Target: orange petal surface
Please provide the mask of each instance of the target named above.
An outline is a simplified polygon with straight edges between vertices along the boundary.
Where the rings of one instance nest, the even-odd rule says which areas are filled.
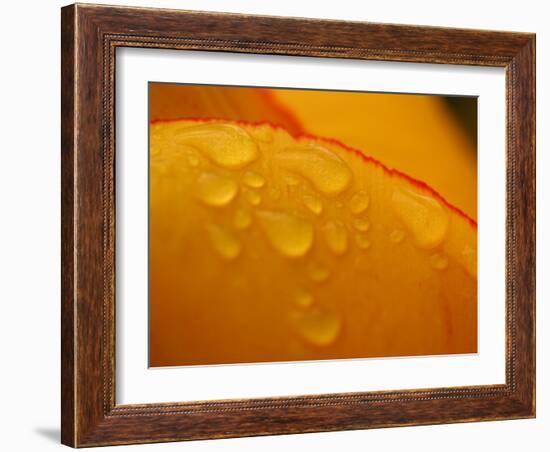
[[[290,134],[282,128],[237,121],[153,121],[150,132],[150,365],[163,366],[467,353],[477,352],[477,224],[425,184],[384,166],[380,162],[336,141]]]

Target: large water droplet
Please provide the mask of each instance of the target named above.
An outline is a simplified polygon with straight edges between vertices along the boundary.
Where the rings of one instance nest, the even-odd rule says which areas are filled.
[[[312,246],[314,237],[312,224],[304,218],[292,214],[272,211],[259,211],[257,215],[264,230],[272,246],[282,254],[288,257],[299,257],[303,256],[309,251]]]
[[[244,230],[250,226],[252,218],[250,213],[247,209],[239,208],[235,213],[233,220],[234,227],[240,230]]]
[[[417,245],[422,248],[428,249],[433,248],[440,244],[445,238],[448,227],[448,214],[440,203],[436,200],[432,198],[407,189],[397,189],[393,192],[392,199],[392,204],[395,211],[398,216],[408,228],[411,232]]]
[[[341,330],[342,324],[341,319],[334,313],[318,309],[312,309],[307,312],[296,313],[293,317],[294,322],[301,336],[309,343],[316,346],[327,346],[334,342],[337,338]]]
[[[368,194],[364,191],[358,191],[353,195],[348,204],[349,208],[353,214],[359,214],[363,212],[368,208],[370,200]]]
[[[260,188],[264,186],[265,182],[265,180],[263,176],[257,173],[250,171],[249,171],[244,174],[243,178],[243,182],[248,186],[252,188]]]
[[[310,194],[307,194],[303,196],[303,201],[306,207],[313,213],[317,215],[321,213],[323,209],[323,205],[321,200],[318,196]]]
[[[275,159],[282,167],[299,175],[310,181],[315,188],[327,195],[335,195],[340,193],[348,187],[352,178],[352,174],[346,163],[336,155],[329,150],[322,146],[317,144],[312,144],[307,146],[289,148],[275,155]]]
[[[430,257],[430,262],[433,268],[434,268],[438,270],[443,270],[447,268],[448,266],[448,260],[446,256],[442,254],[438,253],[436,253],[431,256]]]
[[[335,254],[340,255],[344,254],[348,247],[348,241],[347,232],[345,227],[343,223],[339,221],[329,221],[323,228],[323,232],[327,243],[329,247]]]
[[[179,143],[191,146],[200,151],[203,155],[216,164],[229,169],[240,169],[251,163],[259,157],[259,152],[257,146],[248,133],[242,127],[232,124],[206,123],[181,128],[175,136],[175,140]]]
[[[294,302],[299,306],[305,308],[309,307],[313,304],[314,300],[313,295],[310,293],[306,291],[302,290],[299,290],[295,293],[294,298]]]
[[[238,190],[238,185],[232,178],[218,174],[205,172],[200,175],[197,180],[197,189],[196,194],[199,199],[209,206],[220,207],[227,205],[233,200]]]
[[[229,260],[235,259],[241,253],[241,246],[239,240],[232,233],[217,225],[209,224],[206,227],[213,249],[223,258]]]

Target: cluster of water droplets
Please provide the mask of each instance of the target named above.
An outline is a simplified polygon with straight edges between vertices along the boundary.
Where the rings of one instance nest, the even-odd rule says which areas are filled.
[[[239,196],[243,201],[234,210],[230,227],[212,223],[205,226],[213,250],[223,259],[230,261],[238,258],[242,251],[240,237],[253,223],[258,225],[270,246],[286,259],[298,259],[308,255],[318,239],[336,257],[345,255],[353,243],[361,253],[372,247],[369,237],[370,223],[366,216],[370,203],[369,194],[363,190],[349,193],[353,180],[352,171],[342,159],[321,144],[294,145],[273,154],[273,164],[285,177],[273,182],[261,172],[261,164],[250,169],[262,156],[258,143],[272,142],[271,133],[262,128],[260,137],[252,138],[246,130],[234,124],[203,124],[183,128],[175,137],[177,142],[199,152],[189,152],[187,161],[192,168],[200,169],[202,157],[210,162],[209,169],[197,173],[195,194],[198,201],[212,209],[223,209],[233,204]],[[448,257],[438,249],[446,235],[449,223],[448,214],[437,200],[402,187],[394,189],[391,199],[393,209],[403,227],[389,230],[388,241],[397,247],[409,234],[417,247],[430,252],[429,261],[434,269],[440,271],[448,267]],[[311,289],[298,288],[291,297],[294,308],[291,313],[291,320],[304,340],[313,345],[325,346],[335,341],[342,329],[342,319],[335,313],[317,305]],[[305,213],[298,213],[298,209],[282,210],[263,208],[264,196],[276,201],[285,194],[289,197],[298,194]],[[330,277],[329,269],[311,260],[306,266],[309,278],[313,285],[322,283]],[[337,209],[345,207],[351,220],[345,224],[342,215],[336,215],[325,206],[328,202]],[[323,218],[320,229],[316,231],[309,216]],[[466,250],[464,262],[471,261]]]

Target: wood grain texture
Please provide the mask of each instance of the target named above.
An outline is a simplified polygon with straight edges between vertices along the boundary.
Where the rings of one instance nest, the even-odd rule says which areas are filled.
[[[62,443],[75,447],[367,428],[534,417],[535,411],[535,104],[535,38],[532,34],[347,22],[88,5],[77,4],[62,8]],[[504,385],[221,401],[120,406],[115,404],[115,297],[115,212],[114,73],[116,48],[124,46],[292,55],[505,67],[506,71],[507,126],[506,321],[506,381]]]
[[[61,314],[61,388],[62,392],[61,409],[63,416],[61,439],[64,444],[75,444],[75,431],[74,427],[76,388],[74,384],[75,370],[75,354],[73,348],[75,336],[75,325],[74,321],[75,307],[71,304],[75,303],[74,284],[74,251],[75,247],[74,234],[74,189],[75,125],[74,116],[75,112],[74,103],[75,62],[74,55],[75,44],[74,35],[74,8],[62,9],[61,50],[62,91],[61,106],[62,115],[61,152],[61,225],[62,229],[61,252],[62,263],[61,280],[61,301],[62,305]]]

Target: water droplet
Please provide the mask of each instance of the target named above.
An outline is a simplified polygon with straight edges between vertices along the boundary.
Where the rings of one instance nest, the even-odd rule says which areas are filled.
[[[322,282],[324,281],[328,278],[329,274],[329,270],[324,267],[320,265],[313,262],[308,266],[308,272],[311,279],[316,282]]]
[[[307,194],[303,196],[303,201],[306,207],[313,213],[317,215],[321,213],[323,209],[323,205],[321,200],[318,196],[310,194]]]
[[[200,160],[197,155],[193,152],[188,152],[187,157],[188,161],[190,166],[194,167],[198,167],[200,162]]]
[[[269,143],[273,142],[273,134],[274,136],[273,130],[270,126],[266,125],[263,126],[255,127],[252,132],[252,135],[259,141],[263,143]]]
[[[334,342],[340,333],[342,326],[341,320],[336,314],[319,309],[312,309],[306,312],[295,313],[293,320],[302,338],[312,345],[319,346],[327,346]]]
[[[196,195],[201,201],[210,206],[221,207],[230,203],[234,198],[238,190],[238,185],[232,178],[219,174],[206,172],[199,175],[197,182],[197,188]]]
[[[448,266],[448,260],[446,256],[437,252],[430,257],[430,262],[433,268],[440,270],[446,269]]]
[[[459,257],[459,261],[468,274],[472,277],[477,279],[477,253],[476,249],[468,245],[466,245],[463,249]]]
[[[311,182],[315,188],[327,195],[337,195],[346,189],[350,183],[352,178],[352,174],[345,162],[329,150],[324,147],[317,144],[311,144],[307,146],[290,148],[276,154],[275,158],[284,168],[297,174],[305,178]]]
[[[359,248],[365,250],[369,248],[370,248],[371,244],[370,240],[368,238],[365,234],[357,234],[356,237],[356,242]]]
[[[404,232],[396,229],[391,232],[389,237],[391,242],[396,244],[402,242],[404,238]]]
[[[264,186],[265,182],[265,180],[263,176],[257,173],[250,171],[249,171],[244,174],[243,178],[243,182],[248,186],[252,188],[260,188]]]
[[[346,252],[348,245],[348,241],[346,229],[343,223],[339,221],[329,221],[323,228],[324,235],[327,243],[329,247],[335,254],[340,255],[344,254]]]
[[[212,246],[217,253],[223,258],[229,260],[235,259],[241,253],[241,246],[239,241],[232,233],[217,225],[210,224],[206,226]]]
[[[312,246],[314,237],[312,224],[303,218],[298,216],[287,213],[270,211],[262,211],[257,213],[260,222],[272,246],[282,254],[288,257],[299,257],[303,256],[309,251]]]
[[[295,303],[299,306],[305,308],[309,307],[313,304],[314,300],[313,296],[312,294],[308,292],[303,290],[300,290],[295,293],[294,298]]]
[[[370,199],[368,195],[365,191],[358,191],[353,195],[348,204],[350,209],[352,213],[357,215],[363,212],[367,209],[369,205]]]
[[[285,178],[285,181],[287,185],[292,187],[297,186],[300,184],[300,179],[296,176],[291,174],[287,174]]]
[[[416,243],[420,248],[430,249],[435,247],[441,243],[446,235],[449,220],[446,212],[441,204],[433,198],[421,194],[411,190],[398,189],[393,192],[392,199],[392,204],[396,213],[409,229],[412,233]]]
[[[259,152],[257,146],[245,129],[234,124],[208,123],[204,124],[182,127],[174,137],[177,142],[191,146],[201,152],[203,155],[216,164],[228,169],[239,169],[248,165],[259,157]]]
[[[150,156],[151,158],[156,157],[160,157],[162,153],[163,153],[161,148],[160,147],[153,144],[153,137],[151,137],[150,152]]]
[[[354,227],[359,231],[364,232],[368,231],[370,224],[368,220],[364,219],[355,219],[353,222]]]
[[[262,199],[260,194],[252,190],[251,190],[246,193],[246,195],[247,199],[250,204],[254,206],[256,206],[260,204],[261,200]]]
[[[233,221],[234,227],[240,230],[243,230],[249,227],[252,219],[249,211],[245,209],[239,208],[235,213]]]

